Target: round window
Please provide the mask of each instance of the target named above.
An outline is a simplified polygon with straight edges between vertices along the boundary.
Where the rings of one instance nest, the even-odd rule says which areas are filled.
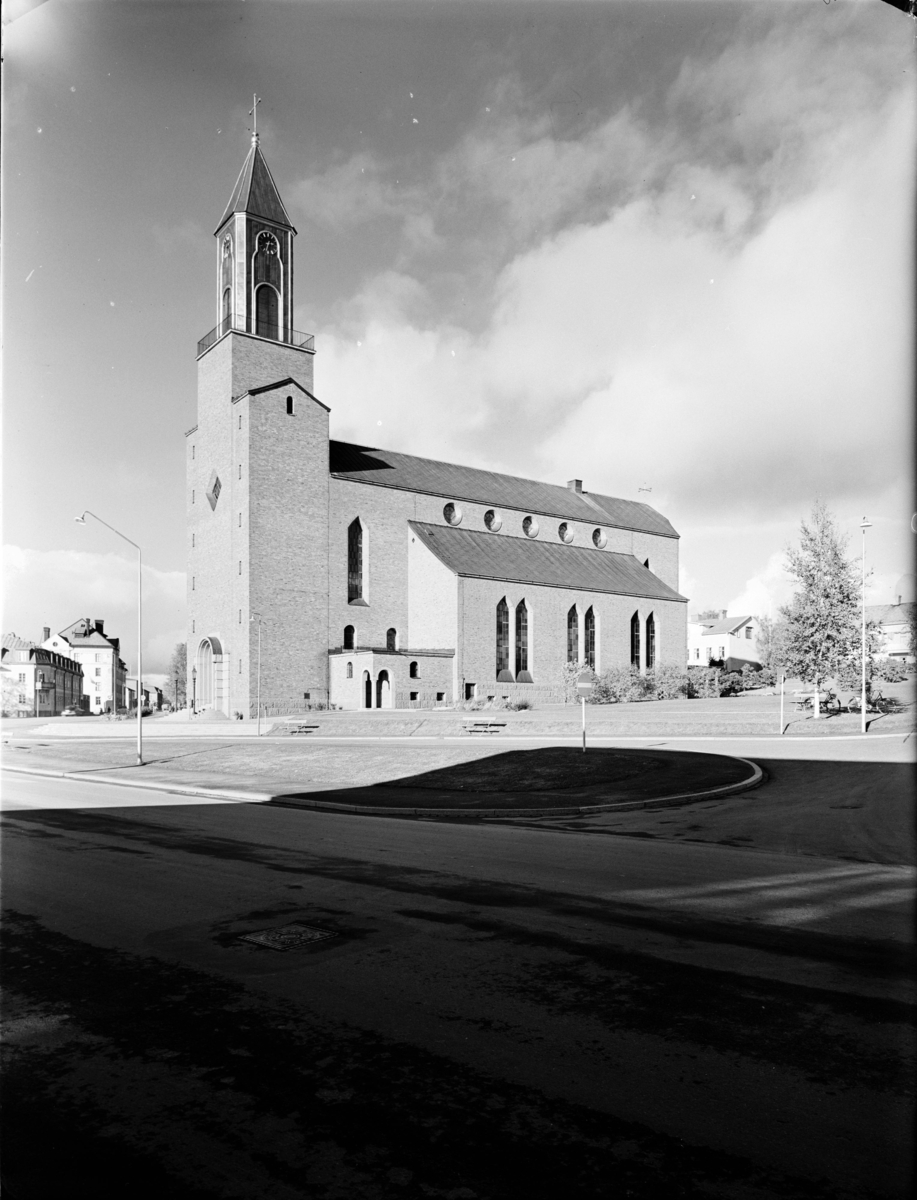
[[[502,525],[502,517],[494,509],[488,509],[484,515],[484,522],[487,529],[494,532],[498,531]]]
[[[568,523],[564,522],[558,526],[558,535],[561,541],[567,544],[571,543],[573,540],[574,534]]]
[[[534,538],[538,536],[539,530],[539,526],[537,521],[533,516],[529,515],[524,518],[522,525],[525,535],[530,538]]]
[[[592,538],[594,545],[598,548],[604,548],[607,543],[607,535],[602,529],[597,528],[593,531]]]
[[[463,513],[460,507],[451,502],[445,505],[443,511],[444,518],[449,525],[456,526],[460,524],[463,518]]]

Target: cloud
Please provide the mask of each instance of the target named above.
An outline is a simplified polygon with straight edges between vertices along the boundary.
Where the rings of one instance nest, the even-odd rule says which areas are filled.
[[[763,617],[778,618],[780,608],[791,600],[795,590],[794,580],[787,574],[785,567],[786,552],[782,550],[771,554],[763,568],[746,581],[740,593],[728,602],[727,610],[730,615],[752,615]]]
[[[131,670],[136,669],[136,640],[137,604],[135,563],[118,555],[68,551],[39,551],[6,544],[3,549],[4,571],[3,631],[14,632],[27,639],[41,641],[42,626],[48,625],[55,633],[83,616],[99,617],[105,620],[106,633],[121,639],[121,653]],[[175,644],[185,640],[186,576],[180,571],[165,572],[144,564],[143,571],[144,673],[166,671]]]

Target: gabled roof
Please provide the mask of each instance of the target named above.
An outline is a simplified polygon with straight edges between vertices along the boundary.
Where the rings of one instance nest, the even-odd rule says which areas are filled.
[[[580,493],[566,487],[359,445],[331,440],[330,445],[330,471],[333,476],[357,482],[441,496],[449,499],[522,510],[536,514],[674,537],[679,535],[663,516],[646,504],[588,493]]]
[[[457,528],[409,521],[410,531],[449,569],[459,576],[556,587],[589,592],[599,592],[687,602],[685,598],[658,578],[633,555]]]
[[[8,650],[29,649],[34,648],[36,644],[20,637],[14,633],[9,633],[2,636],[2,650]]]
[[[109,637],[99,631],[92,619],[84,618],[75,622],[58,633],[64,639],[73,646],[79,647],[94,646],[110,649],[118,649],[120,642],[119,638]]]
[[[704,626],[702,636],[713,635],[731,634],[752,619],[751,615],[736,617],[729,617],[715,621],[703,621],[697,623]]]
[[[295,231],[281,199],[278,190],[258,144],[254,140],[227,205],[215,233],[219,233],[228,218],[235,212],[242,212],[261,217]]]
[[[330,413],[331,409],[317,398],[306,388],[291,376],[268,384],[252,388],[232,398],[232,403],[235,404],[246,396],[254,396],[280,388],[295,387],[320,406]]]
[[[866,605],[866,619],[880,625],[900,624],[909,622],[915,606],[915,602],[906,602],[899,604]]]

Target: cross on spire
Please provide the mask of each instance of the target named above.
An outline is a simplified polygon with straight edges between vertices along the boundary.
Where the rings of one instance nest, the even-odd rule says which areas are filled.
[[[259,137],[257,130],[257,105],[261,102],[261,98],[256,95],[258,94],[253,94],[253,107],[248,114],[253,116],[253,122],[252,141],[253,145],[258,145]]]

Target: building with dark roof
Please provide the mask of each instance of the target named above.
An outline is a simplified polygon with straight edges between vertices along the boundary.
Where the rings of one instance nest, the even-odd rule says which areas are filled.
[[[120,656],[120,639],[105,633],[104,620],[99,618],[80,618],[52,637],[49,627],[45,627],[42,645],[47,649],[66,654],[82,666],[83,708],[94,714],[111,712],[128,706],[126,687],[126,665]]]
[[[196,708],[253,715],[259,689],[266,712],[283,714],[322,702],[346,708],[426,706],[473,698],[562,698],[564,666],[584,663],[599,671],[616,664],[650,670],[662,663],[685,664],[686,600],[677,592],[679,535],[665,516],[643,503],[589,492],[577,478],[563,486],[329,438],[329,408],[313,394],[314,338],[293,329],[293,229],[256,137],[216,231],[216,327],[198,343],[198,421],[187,437],[189,688]]]
[[[82,707],[83,673],[81,665],[72,658],[11,633],[3,636],[0,652],[0,673],[2,677],[2,711],[4,716],[31,717],[58,716],[68,707]]]

